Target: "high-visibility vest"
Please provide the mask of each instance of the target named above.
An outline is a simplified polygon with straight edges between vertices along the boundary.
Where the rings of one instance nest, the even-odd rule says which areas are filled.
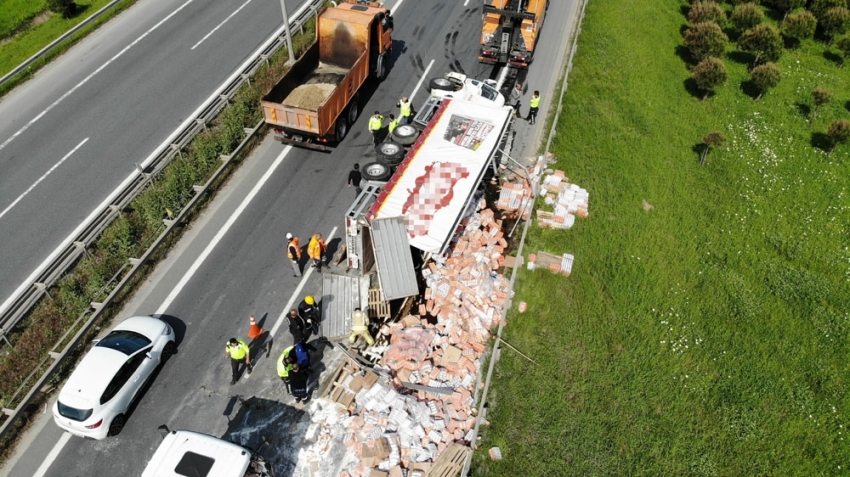
[[[540,96],[535,96],[537,95],[533,96],[532,97],[530,101],[530,107],[534,108],[538,108],[540,103]]]
[[[230,355],[231,359],[238,360],[245,358],[249,349],[245,342],[242,340],[238,340],[238,347],[231,347],[228,342],[226,349]]]
[[[411,115],[412,114],[411,103],[410,101],[404,102],[405,101],[401,101],[399,102],[400,108],[400,116],[403,117],[407,117]]]
[[[399,123],[399,119],[395,119],[389,123],[388,129],[389,133],[392,133]]]
[[[300,259],[301,256],[300,245],[299,241],[297,237],[293,237],[288,244],[288,258],[292,260],[295,259]],[[293,256],[293,250],[294,249],[295,253]]]
[[[367,315],[361,311],[355,311],[352,316],[352,324],[351,331],[364,331],[368,330],[367,321]]]
[[[369,131],[376,131],[381,129],[383,125],[383,116],[380,115],[376,116],[372,116],[369,121],[368,126]]]
[[[278,375],[283,378],[287,378],[292,368],[291,364],[286,364],[285,361],[289,354],[293,350],[294,346],[291,346],[283,350],[282,354],[281,354],[277,363],[277,367]]]
[[[316,260],[321,259],[323,254],[325,250],[325,245],[324,240],[317,239],[317,237],[313,236],[310,241],[308,248],[308,254],[310,258]]]

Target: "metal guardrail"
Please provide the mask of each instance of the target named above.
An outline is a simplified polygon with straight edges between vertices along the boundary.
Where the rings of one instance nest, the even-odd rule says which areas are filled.
[[[0,86],[1,86],[34,63],[46,55],[57,46],[62,43],[83,28],[91,23],[99,17],[122,1],[123,0],[114,0],[103,7],[88,18],[55,40],[28,59],[19,65],[0,79]]]
[[[479,400],[480,379],[481,375],[479,372],[479,382],[476,383],[473,407],[479,409],[470,443],[473,449],[479,448],[477,443],[480,426],[487,420],[487,398],[494,368],[500,357],[501,351],[501,339],[506,320],[502,320],[499,326],[491,353],[487,374],[484,383],[484,387]],[[548,152],[553,138],[556,133],[556,128],[562,108],[563,98],[568,86],[568,80],[573,64],[573,59],[577,49],[577,43],[584,17],[586,4],[590,0],[580,0],[579,13],[571,49],[568,55],[567,64],[564,75],[557,107],[547,139],[544,150]],[[518,257],[522,255],[528,231],[529,225],[533,219],[533,214],[529,214],[528,219],[525,220],[522,236],[520,240],[517,252]],[[470,453],[461,472],[461,476],[468,476],[471,468],[474,453]],[[519,265],[512,269],[510,288],[514,291]],[[513,301],[510,295],[504,309],[509,310]]]
[[[285,45],[284,29],[282,25],[263,45],[253,59],[246,61],[232,76],[232,80],[214,94],[195,119],[186,123],[184,127],[172,134],[172,138],[143,165],[138,166],[138,171],[133,180],[111,198],[109,202],[53,260],[22,293],[15,297],[11,306],[0,315],[0,338],[5,339],[5,334],[24,318],[46,293],[50,286],[70,269],[85,251],[120,213],[174,157],[226,107],[230,99],[273,53]],[[1,412],[8,416],[0,428],[0,437],[4,436],[21,415],[38,392],[88,330],[165,239],[182,220],[262,126],[261,120],[254,128],[246,129],[246,137],[231,154],[222,156],[223,163],[203,186],[197,185],[193,188],[193,197],[173,220],[164,220],[166,228],[141,257],[128,259],[133,268],[119,282],[103,302],[91,303],[89,309],[79,317],[77,323],[91,313],[86,322],[59,352],[53,351],[41,362],[39,369],[52,359],[51,363],[14,409],[4,408]],[[290,31],[297,30],[303,31],[303,26],[309,18],[317,15],[319,9],[325,4],[325,0],[309,0],[290,19]],[[10,403],[26,389],[25,382],[7,402]],[[67,334],[56,343],[58,347],[67,338]],[[27,383],[38,370],[38,368],[28,377]]]

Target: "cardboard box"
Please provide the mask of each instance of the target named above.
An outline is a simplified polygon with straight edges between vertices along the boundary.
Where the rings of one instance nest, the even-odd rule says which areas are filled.
[[[443,355],[440,362],[441,366],[454,366],[458,364],[462,356],[462,351],[458,348],[454,346],[451,345],[447,346]]]
[[[375,451],[375,457],[377,457],[379,462],[385,460],[390,456],[391,450],[390,444],[388,439],[383,437],[376,440]]]
[[[401,467],[400,466],[396,466],[389,470],[389,477],[404,477],[404,475]]]
[[[388,477],[389,473],[376,469],[372,468],[374,469],[370,469],[369,477]]]

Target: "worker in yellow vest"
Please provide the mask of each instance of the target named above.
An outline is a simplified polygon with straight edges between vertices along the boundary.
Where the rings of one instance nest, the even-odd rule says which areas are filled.
[[[531,99],[529,103],[530,105],[530,109],[526,121],[527,119],[531,125],[535,124],[540,102],[540,94],[538,90],[535,90]]]
[[[395,118],[394,114],[390,114],[389,117],[390,121],[388,126],[388,130],[390,134],[392,134],[394,130],[399,124],[399,120]]]
[[[294,272],[294,277],[301,277],[301,271],[299,263],[301,256],[301,252],[299,239],[290,233],[286,233],[286,238],[288,242],[287,247],[287,254],[288,258],[291,262]]]
[[[368,126],[369,131],[372,133],[374,145],[377,146],[379,142],[380,131],[383,127],[383,122],[384,118],[379,111],[375,111],[375,114],[369,119]]]
[[[360,308],[356,308],[352,315],[352,320],[351,333],[349,339],[349,344],[353,345],[357,342],[358,336],[363,337],[370,346],[374,344],[374,340],[368,330],[369,319],[367,315],[362,312]]]
[[[410,100],[405,96],[397,103],[397,107],[399,107],[400,111],[400,121],[404,124],[411,124],[412,120],[412,105]]]
[[[236,338],[232,338],[227,342],[225,353],[231,362],[232,379],[230,383],[232,385],[236,384],[239,374],[240,364],[244,361],[247,366],[247,373],[250,374],[252,370],[252,366],[250,356],[250,350],[246,343],[242,340],[237,340]]]

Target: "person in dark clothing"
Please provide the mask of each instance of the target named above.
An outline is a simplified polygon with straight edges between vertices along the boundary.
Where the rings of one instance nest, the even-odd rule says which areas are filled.
[[[310,398],[307,387],[308,381],[308,373],[297,363],[293,363],[291,371],[289,373],[289,383],[292,394],[295,398],[297,404],[301,402],[307,403]]]
[[[291,309],[287,315],[289,330],[293,338],[293,344],[301,343],[305,343],[307,338],[309,338],[310,331],[310,327],[307,323],[298,313],[297,309]]]
[[[352,185],[355,187],[356,195],[359,196],[362,190],[360,184],[362,179],[362,175],[360,171],[360,167],[359,163],[355,163],[352,171],[350,171],[348,178],[348,185],[349,189]]]

